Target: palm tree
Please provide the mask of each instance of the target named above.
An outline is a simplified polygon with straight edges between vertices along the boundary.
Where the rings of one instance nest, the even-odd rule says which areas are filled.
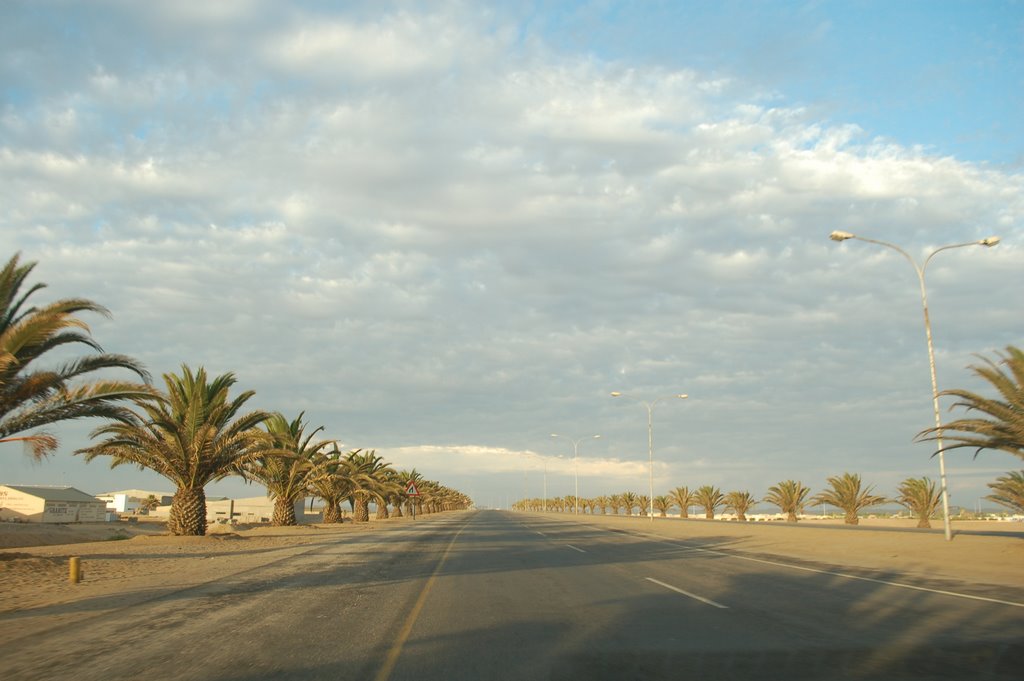
[[[352,496],[353,489],[357,486],[372,483],[371,479],[360,471],[358,465],[350,459],[361,450],[354,450],[345,455],[341,454],[335,444],[333,452],[319,454],[316,458],[317,465],[322,466],[324,473],[311,479],[309,485],[311,492],[324,501],[323,522],[329,524],[342,522],[341,502]]]
[[[674,505],[672,499],[669,497],[664,495],[660,495],[655,497],[653,502],[655,510],[659,511],[660,517],[667,517],[668,510]]]
[[[421,483],[419,490],[422,496],[424,513],[433,513],[468,508],[471,502],[467,496],[453,489],[434,481],[425,480]]]
[[[926,477],[920,478],[908,478],[901,482],[897,489],[898,496],[893,500],[905,507],[918,518],[917,528],[931,528],[929,518],[935,511],[941,499],[941,495],[936,489],[936,484]]]
[[[779,507],[781,512],[787,514],[787,522],[798,522],[798,514],[803,512],[810,489],[799,481],[785,480],[769,488],[768,494],[764,497],[764,501]]]
[[[625,492],[620,495],[620,500],[625,510],[625,516],[632,516],[632,509],[637,506],[638,498],[636,494],[631,492]]]
[[[402,514],[400,508],[405,488],[400,479],[396,470],[388,466],[377,477],[379,484],[375,499],[377,508],[375,518],[379,520],[389,518],[391,514],[388,509],[388,504],[394,504],[398,516]]]
[[[402,486],[402,491],[396,496],[397,502],[395,505],[395,515],[399,517],[403,515],[401,507],[403,503],[410,515],[415,515],[414,511],[415,499],[405,494],[405,490],[408,489],[410,483],[414,483],[418,486],[423,477],[415,468],[410,471],[403,470],[398,472],[396,480]]]
[[[718,488],[710,485],[705,485],[696,490],[694,494],[694,498],[695,504],[705,508],[705,519],[714,519],[715,515],[716,509],[724,504],[724,496]]]
[[[390,477],[390,464],[384,462],[383,458],[376,455],[375,450],[354,454],[349,457],[363,475],[353,488],[350,497],[353,508],[353,518],[355,522],[367,522],[369,518],[369,504],[371,500],[376,501],[379,507],[386,503],[384,499],[386,495],[392,492],[397,485]]]
[[[311,481],[316,477],[329,474],[329,465],[321,455],[327,447],[335,443],[329,440],[314,442],[313,437],[324,428],[320,426],[308,434],[304,434],[303,412],[291,423],[280,413],[272,414],[264,424],[268,435],[265,448],[243,466],[245,478],[260,481],[267,489],[268,495],[275,500],[271,524],[278,526],[296,526],[295,504],[303,499],[309,490]]]
[[[1024,471],[1008,472],[1005,476],[1000,476],[996,482],[987,484],[994,493],[985,497],[1018,513],[1024,513]]]
[[[990,399],[966,390],[944,390],[939,395],[959,398],[952,406],[979,413],[979,417],[960,419],[936,428],[930,428],[918,434],[919,440],[937,440],[942,438],[951,443],[943,446],[942,451],[960,448],[975,448],[975,456],[983,449],[1003,450],[1024,460],[1024,351],[1012,346],[1007,346],[1005,354],[997,352],[998,362],[982,357],[985,366],[970,366],[974,374],[986,380],[998,391],[1002,399]],[[999,367],[1005,365],[1006,371]]]
[[[609,497],[606,495],[600,495],[595,500],[595,506],[600,509],[600,513],[606,516],[608,507],[610,504]]]
[[[685,486],[681,486],[670,491],[669,495],[675,505],[681,509],[681,518],[688,518],[688,511],[689,507],[695,504],[695,494]]]
[[[139,510],[147,514],[159,506],[160,506],[160,501],[155,495],[149,494],[146,498],[141,500],[138,506]]]
[[[641,494],[637,496],[636,504],[638,508],[640,517],[646,517],[649,515],[649,511],[651,507],[651,500],[649,496]]]
[[[619,510],[623,505],[623,500],[621,494],[613,494],[608,497],[609,501],[609,507],[611,508],[614,515],[619,515]]]
[[[838,507],[845,512],[845,524],[859,525],[858,513],[868,507],[888,502],[885,497],[871,494],[873,487],[861,490],[861,477],[857,474],[844,473],[842,476],[826,478],[831,489],[823,491],[811,500],[814,505],[825,503]]]
[[[733,510],[737,515],[737,520],[743,522],[747,522],[746,513],[758,502],[749,491],[733,491],[724,495],[724,503],[725,507]]]
[[[176,485],[167,528],[175,535],[204,535],[207,527],[204,485],[233,474],[242,474],[245,466],[260,455],[266,444],[266,436],[257,427],[271,416],[267,412],[255,411],[240,415],[241,408],[255,393],[247,390],[230,401],[227,394],[236,381],[234,374],[226,373],[209,382],[205,369],[200,368],[194,373],[184,364],[181,375],[164,374],[166,392],[135,400],[140,413],[130,411],[123,419],[95,429],[91,434],[92,439],[107,438],[97,444],[75,451],[89,462],[99,456],[111,456],[111,465],[132,464],[149,469],[165,477]]]
[[[21,291],[36,262],[19,263],[20,255],[16,253],[0,271],[0,442],[23,442],[37,460],[55,451],[59,443],[56,437],[44,430],[23,434],[62,421],[91,417],[98,417],[124,422],[131,421],[131,411],[125,402],[150,396],[154,391],[147,385],[105,379],[77,382],[84,377],[104,369],[120,368],[132,371],[148,384],[149,376],[139,363],[127,356],[105,353],[91,336],[87,324],[77,316],[83,312],[93,312],[110,317],[107,309],[87,299],[64,299],[39,307],[28,304],[31,296],[45,287],[41,282]],[[37,361],[51,351],[76,347],[84,346],[99,353],[70,360],[54,368],[37,368]]]

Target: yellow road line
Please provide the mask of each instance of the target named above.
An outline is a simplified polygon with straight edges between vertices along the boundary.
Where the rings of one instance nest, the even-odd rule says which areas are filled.
[[[425,584],[416,602],[410,611],[395,641],[389,650],[384,663],[374,678],[374,681],[388,681],[396,665],[405,644],[435,582],[452,548],[457,540],[469,523],[468,519],[451,540],[442,555],[433,572]]]

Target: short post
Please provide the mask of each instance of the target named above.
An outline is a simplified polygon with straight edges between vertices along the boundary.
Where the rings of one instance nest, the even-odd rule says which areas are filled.
[[[81,580],[81,561],[80,557],[74,556],[70,558],[69,565],[69,579],[70,583],[75,584],[79,583]]]

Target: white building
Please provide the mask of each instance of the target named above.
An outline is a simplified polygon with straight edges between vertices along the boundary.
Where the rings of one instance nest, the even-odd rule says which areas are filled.
[[[6,485],[0,485],[0,520],[50,523],[101,522],[107,520],[106,503],[73,487]]]
[[[106,502],[108,511],[119,513],[132,513],[139,509],[143,501],[152,496],[162,505],[170,505],[173,495],[165,492],[131,489],[98,494],[96,497]]]
[[[266,496],[260,496],[238,499],[216,498],[206,500],[207,523],[221,522],[244,523],[269,523],[273,517],[274,501]],[[171,508],[169,504],[157,508],[150,513],[152,517],[167,520]],[[304,500],[295,502],[296,521],[302,524],[305,520]]]

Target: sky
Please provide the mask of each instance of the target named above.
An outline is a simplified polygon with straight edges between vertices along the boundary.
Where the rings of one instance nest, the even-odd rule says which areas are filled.
[[[35,302],[83,295],[109,308],[112,318],[88,317],[93,335],[106,351],[132,355],[161,380],[184,365],[237,376],[237,390],[255,390],[250,406],[304,418],[347,449],[373,449],[398,468],[414,468],[491,506],[547,495],[647,492],[651,470],[656,493],[708,484],[761,496],[779,480],[798,479],[819,492],[829,477],[851,471],[888,496],[905,477],[939,477],[933,445],[913,441],[934,419],[919,285],[912,265],[891,249],[861,241],[830,242],[833,229],[900,245],[919,263],[937,247],[1000,236],[997,248],[971,246],[938,254],[926,269],[939,387],[986,390],[968,367],[1024,339],[1024,2],[940,2],[443,2],[58,2],[35,0],[0,5],[0,255],[38,262],[31,281],[49,284]],[[174,491],[154,473],[81,460],[96,421],[59,425],[60,451],[36,464],[16,445],[0,445],[0,483],[72,485],[92,493],[131,488]],[[1022,465],[1007,453],[947,454],[951,504],[974,509],[994,478]],[[263,489],[232,478],[208,487],[207,495],[254,496]],[[648,448],[648,403],[652,402],[653,466]]]

